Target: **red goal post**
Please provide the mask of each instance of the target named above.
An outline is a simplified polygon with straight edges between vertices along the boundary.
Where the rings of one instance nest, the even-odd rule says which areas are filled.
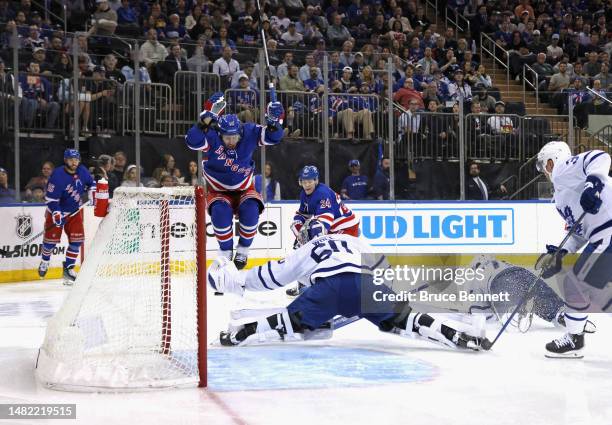
[[[206,202],[204,189],[200,187],[177,187],[153,189],[120,187],[115,192],[108,215],[100,223],[88,256],[82,266],[74,286],[58,313],[50,320],[44,342],[39,352],[36,374],[40,383],[51,388],[76,391],[122,391],[191,386],[205,387],[207,383],[206,259]]]

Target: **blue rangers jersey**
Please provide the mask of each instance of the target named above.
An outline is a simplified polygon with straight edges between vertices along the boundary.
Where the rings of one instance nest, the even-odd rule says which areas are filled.
[[[95,189],[96,183],[86,167],[80,164],[75,173],[71,174],[66,171],[65,167],[59,167],[54,170],[48,181],[46,195],[47,210],[50,212],[56,211],[60,211],[66,215],[72,214],[79,209],[82,204],[82,196],[86,191]]]
[[[302,190],[300,197],[300,206],[294,217],[294,221],[298,221],[304,223],[309,217],[314,217],[324,225],[329,234],[355,226],[359,224],[359,220],[355,215],[342,201],[339,195],[330,188],[320,182],[309,196]]]
[[[203,174],[208,186],[217,191],[242,191],[248,189],[253,183],[255,164],[253,160],[254,151],[258,146],[275,145],[281,141],[283,134],[283,129],[279,127],[276,131],[269,133],[266,127],[252,123],[243,124],[241,137],[235,149],[227,149],[217,131],[213,129],[209,129],[205,132],[196,125],[189,130],[185,138],[188,146],[194,150],[201,150],[208,153],[208,157],[203,163]]]
[[[553,168],[551,179],[554,187],[554,202],[557,209],[569,228],[584,213],[579,201],[584,188],[587,176],[592,175],[596,176],[600,179],[604,186],[601,194],[602,206],[597,214],[586,214],[576,232],[577,235],[591,242],[596,242],[612,234],[612,178],[608,177],[611,163],[610,155],[602,151],[592,150],[571,157],[565,161],[558,161]],[[581,243],[574,243],[574,237],[564,247],[570,252],[575,252],[580,248]]]
[[[251,108],[256,108],[258,105],[259,93],[252,89],[238,89],[230,91],[228,101],[233,110],[240,111],[237,105],[245,105]]]

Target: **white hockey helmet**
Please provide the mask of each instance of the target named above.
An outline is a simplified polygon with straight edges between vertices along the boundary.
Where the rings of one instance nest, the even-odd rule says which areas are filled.
[[[549,174],[545,169],[549,159],[555,164],[559,161],[563,161],[573,155],[568,144],[562,141],[551,141],[544,145],[539,152],[537,156],[536,167],[539,173]]]
[[[298,245],[302,246],[306,244],[311,240],[317,237],[325,235],[327,231],[324,225],[320,221],[313,217],[311,217],[303,224],[297,237]]]

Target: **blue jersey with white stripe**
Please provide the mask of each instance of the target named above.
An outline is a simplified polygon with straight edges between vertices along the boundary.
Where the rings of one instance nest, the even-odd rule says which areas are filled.
[[[355,215],[342,201],[339,195],[325,184],[319,183],[311,194],[307,195],[303,189],[300,196],[300,206],[294,217],[294,221],[305,222],[308,218],[313,217],[320,221],[326,227],[327,233],[333,233],[359,224],[359,221]]]
[[[215,129],[209,129],[205,132],[197,125],[192,126],[185,138],[187,145],[194,150],[201,150],[207,153],[208,157],[203,163],[203,175],[209,187],[217,191],[240,191],[248,189],[252,185],[255,166],[253,155],[258,146],[279,144],[283,135],[283,129],[279,127],[275,132],[269,132],[266,127],[252,123],[244,123],[242,129],[240,140],[234,149],[228,149],[223,142],[221,136]]]
[[[250,290],[257,291],[273,290],[297,281],[307,284],[315,284],[317,279],[344,273],[370,273],[374,268],[387,266],[384,255],[372,253],[372,249],[366,244],[357,238],[347,235],[335,234],[318,237],[290,253],[287,257],[276,261],[271,261],[261,266],[253,268],[246,272],[245,288]]]
[[[95,188],[96,184],[92,176],[87,169],[81,163],[74,174],[68,173],[64,167],[55,168],[47,183],[46,200],[48,211],[60,211],[65,214],[68,215],[78,210],[82,203],[82,197],[85,192]]]

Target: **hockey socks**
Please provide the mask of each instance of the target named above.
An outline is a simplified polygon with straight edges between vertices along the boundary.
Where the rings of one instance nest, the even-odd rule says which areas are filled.
[[[254,199],[246,199],[239,205],[239,221],[240,225],[239,230],[239,245],[246,248],[250,247],[257,232],[257,228],[259,217],[259,203]]]
[[[43,242],[42,256],[42,260],[47,262],[49,261],[52,254],[53,249],[55,246],[55,244],[46,242],[44,244]]]
[[[232,251],[233,247],[233,211],[230,205],[225,202],[218,201],[213,203],[210,209],[211,211],[211,218],[213,226],[213,229],[221,251]]]
[[[74,242],[69,245],[66,253],[65,268],[72,268],[74,265],[79,255],[80,250],[81,242]]]

